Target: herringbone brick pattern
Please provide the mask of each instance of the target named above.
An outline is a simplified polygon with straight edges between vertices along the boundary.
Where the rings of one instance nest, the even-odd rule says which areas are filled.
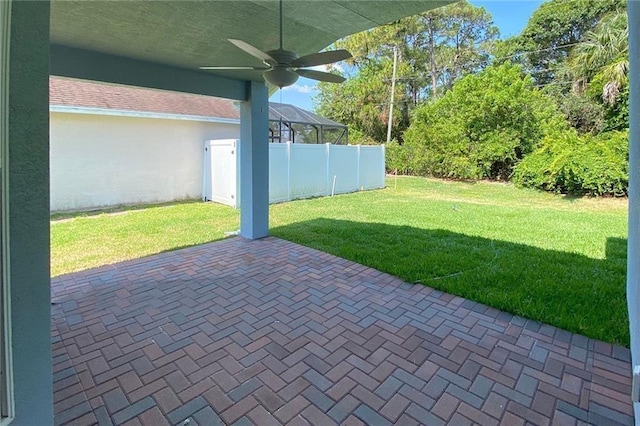
[[[518,317],[419,285],[410,285],[384,273],[336,257],[274,238],[252,241],[236,238],[60,277],[53,280],[53,312],[55,424],[200,425],[233,424],[458,425],[473,424],[538,425],[631,424],[629,351]]]

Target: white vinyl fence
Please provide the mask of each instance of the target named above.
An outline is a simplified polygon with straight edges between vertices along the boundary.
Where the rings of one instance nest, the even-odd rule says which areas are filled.
[[[385,187],[385,146],[338,145],[326,144],[321,145],[282,143],[271,143],[269,147],[269,202],[276,203],[296,199],[352,192]],[[235,172],[238,168],[236,156],[235,163],[237,168],[229,167],[228,161],[235,162],[229,156],[230,152],[236,153],[234,141],[208,141],[205,145],[205,156],[203,190],[203,198],[239,208],[238,184],[239,174]],[[215,170],[224,170],[224,178]],[[234,173],[228,174],[234,168]]]

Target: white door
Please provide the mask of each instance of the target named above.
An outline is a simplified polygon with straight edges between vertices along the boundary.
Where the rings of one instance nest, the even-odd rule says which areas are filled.
[[[235,208],[238,207],[238,198],[237,165],[238,157],[237,152],[239,140],[213,140],[205,142],[205,161],[203,169],[203,199],[212,201],[231,206]]]

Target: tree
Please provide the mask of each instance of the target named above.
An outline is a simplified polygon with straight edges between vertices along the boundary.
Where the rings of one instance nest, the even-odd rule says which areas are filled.
[[[629,68],[628,35],[628,18],[625,10],[620,10],[603,17],[594,30],[587,33],[580,43],[575,46],[563,68],[566,76],[572,80],[574,93],[599,100],[605,108],[608,122],[605,129],[622,129],[628,127],[628,76]]]
[[[393,136],[400,141],[403,132],[409,125],[410,113],[419,103],[450,88],[455,80],[466,74],[480,70],[485,66],[488,59],[490,46],[498,34],[489,14],[482,8],[477,8],[464,1],[351,36],[336,43],[337,47],[349,50],[354,55],[345,74],[349,79],[340,86],[319,83],[320,94],[315,99],[317,111],[330,118],[350,125],[352,132],[363,137],[379,141],[384,140],[388,120],[393,119]],[[398,48],[399,56],[393,117],[388,117],[393,48]]]
[[[550,94],[558,103],[559,110],[562,112],[569,123],[579,134],[598,134],[606,127],[605,118],[606,113],[605,109],[601,103],[589,96],[571,91],[569,92],[545,90],[545,93]],[[546,89],[550,87],[557,88],[557,86],[550,85],[544,88]]]
[[[520,67],[507,63],[490,67],[483,72],[466,76],[455,83],[452,89],[440,98],[425,103],[414,111],[412,123],[405,134],[404,155],[409,161],[407,171],[412,174],[471,179],[489,178],[494,179],[508,179],[515,164],[535,148],[543,137],[554,129],[567,128],[566,123],[546,96],[536,89],[530,77],[523,73]]]
[[[362,68],[355,75],[339,85],[328,83],[318,83],[319,91],[314,100],[316,104],[316,111],[321,115],[344,124],[348,124],[350,128],[350,140],[363,143],[379,142],[385,140],[386,136],[389,110],[389,93],[392,62],[389,58]],[[394,111],[392,137],[398,140],[401,136],[400,132],[407,128],[409,120],[409,112],[411,101],[408,92],[401,84],[397,84],[395,97],[396,103]],[[398,68],[398,76],[406,75],[410,73],[406,64],[401,64]]]
[[[461,1],[444,8],[438,9],[427,14],[423,19],[432,18],[440,23],[435,29],[440,29],[438,49],[440,53],[440,66],[441,82],[448,90],[452,86],[454,81],[466,74],[477,72],[483,69],[489,60],[489,56],[493,43],[499,34],[498,29],[493,24],[491,16],[484,8],[479,8],[469,4],[465,1]]]
[[[537,84],[541,85],[550,83],[554,78],[559,67],[567,58],[572,47],[579,43],[586,33],[595,28],[601,18],[611,12],[625,7],[626,0],[552,0],[541,5],[533,14],[522,33],[511,40],[501,52],[501,56],[511,56],[514,61],[522,64],[527,72],[533,76]]]
[[[591,81],[596,80],[605,82],[602,93],[602,101],[610,105],[615,104],[621,88],[628,84],[629,59],[628,54],[628,39],[629,33],[627,11],[621,10],[604,17],[594,31],[588,32],[583,40],[572,50],[567,67],[576,84],[584,87]]]

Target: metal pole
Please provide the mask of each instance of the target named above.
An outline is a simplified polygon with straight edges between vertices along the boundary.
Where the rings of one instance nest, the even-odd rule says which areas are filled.
[[[394,46],[394,56],[392,78],[391,93],[389,113],[387,134],[387,138],[386,142],[389,143],[391,140],[391,136],[393,113],[394,102],[395,88],[396,73],[397,65],[397,48],[398,47]]]

